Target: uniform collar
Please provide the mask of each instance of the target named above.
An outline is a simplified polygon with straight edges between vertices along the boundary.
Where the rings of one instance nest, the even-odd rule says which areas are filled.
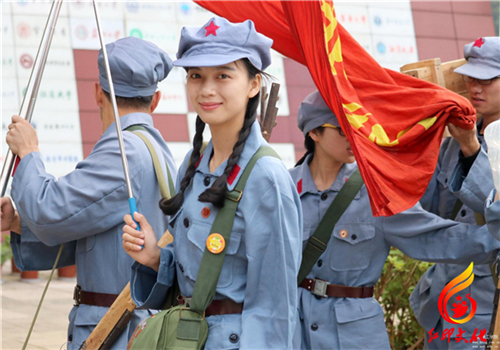
[[[136,112],[125,115],[120,118],[121,129],[124,130],[130,126],[140,124],[145,125],[151,127],[153,126],[153,120],[150,114],[140,112]],[[110,135],[114,133],[116,134],[116,126],[114,121],[105,131],[102,136],[106,136]]]
[[[228,177],[227,187],[229,191],[233,190],[247,165],[252,157],[260,147],[267,144],[261,134],[260,124],[255,121],[251,127],[251,130],[239,159]],[[206,175],[210,175],[218,177],[222,175],[227,164],[227,160],[222,163],[213,173],[210,173],[209,168],[209,163],[213,150],[212,140],[211,139],[202,155],[202,157],[198,163],[196,171]]]
[[[306,193],[319,194],[323,192],[327,192],[331,191],[335,192],[339,192],[347,180],[357,168],[356,162],[349,164],[344,164],[341,168],[335,180],[330,188],[324,191],[318,191],[311,174],[309,163],[312,159],[313,155],[311,154],[306,157],[303,163],[299,167],[299,173],[300,177],[296,184],[297,186],[297,190],[300,196]],[[359,191],[354,198],[359,199]]]

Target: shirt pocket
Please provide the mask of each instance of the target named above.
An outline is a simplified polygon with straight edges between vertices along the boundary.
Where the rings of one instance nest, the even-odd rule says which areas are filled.
[[[373,245],[373,239],[376,233],[375,226],[371,223],[340,223],[335,226],[331,243],[330,265],[333,270],[338,271],[361,270],[366,269],[369,265],[372,258],[372,253],[375,248]]]
[[[179,260],[184,266],[184,274],[193,281],[196,281],[197,276],[204,251],[206,247],[206,242],[212,225],[196,221],[193,221],[187,233],[187,238],[189,242],[188,247],[179,256]],[[232,282],[233,278],[233,269],[235,260],[235,256],[239,249],[242,237],[242,233],[232,231],[229,241],[229,245],[226,241],[226,254],[220,276],[217,285],[218,288],[228,287]]]
[[[366,349],[366,344],[370,344],[370,348],[375,349],[390,349],[390,345],[384,320],[384,314],[382,309],[378,302],[373,299],[362,299],[340,303],[335,306],[335,313],[338,324],[338,336],[341,349]]]
[[[76,253],[78,254],[85,253],[90,251],[94,248],[96,240],[96,236],[92,235],[84,238],[78,239],[77,242]]]

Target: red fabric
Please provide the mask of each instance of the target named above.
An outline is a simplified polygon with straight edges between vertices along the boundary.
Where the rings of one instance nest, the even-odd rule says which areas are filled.
[[[229,185],[232,185],[238,174],[241,169],[239,165],[237,164],[235,164],[232,169],[227,178],[227,181]]]
[[[199,5],[233,22],[239,22],[249,19],[253,20],[258,31],[274,40],[273,49],[307,66],[318,89],[329,106],[337,116],[351,144],[359,167],[369,193],[372,210],[375,216],[389,216],[412,207],[421,198],[434,172],[442,136],[447,119],[454,124],[469,130],[473,128],[476,118],[474,109],[466,99],[439,86],[383,68],[364,50],[336,20],[332,1],[196,1]]]

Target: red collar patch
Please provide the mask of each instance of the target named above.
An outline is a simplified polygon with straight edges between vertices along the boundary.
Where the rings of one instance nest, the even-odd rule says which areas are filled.
[[[211,34],[215,36],[217,36],[216,31],[217,30],[221,27],[220,26],[216,26],[212,20],[210,24],[208,25],[210,26],[205,27],[206,32],[205,37],[209,36]]]
[[[483,38],[478,38],[480,39],[477,39],[474,43],[473,47],[477,47],[481,48],[481,47],[484,43],[484,42]]]
[[[229,175],[228,176],[227,181],[229,185],[232,185],[238,174],[241,169],[239,165],[237,164],[235,164],[232,169]]]
[[[202,159],[204,154],[202,154],[199,159],[195,166],[196,169],[199,165]]]
[[[302,191],[302,178],[297,184],[297,190],[300,195]]]

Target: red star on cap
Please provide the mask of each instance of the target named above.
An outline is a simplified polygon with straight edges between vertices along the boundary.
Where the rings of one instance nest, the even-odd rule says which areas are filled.
[[[480,39],[477,39],[474,43],[473,47],[477,47],[476,46],[480,48],[482,48],[480,47],[484,44],[484,40],[482,38],[478,38]]]
[[[212,20],[209,26],[205,27],[206,33],[206,37],[210,35],[211,34],[217,37],[216,30],[220,28],[220,26],[216,26]]]

